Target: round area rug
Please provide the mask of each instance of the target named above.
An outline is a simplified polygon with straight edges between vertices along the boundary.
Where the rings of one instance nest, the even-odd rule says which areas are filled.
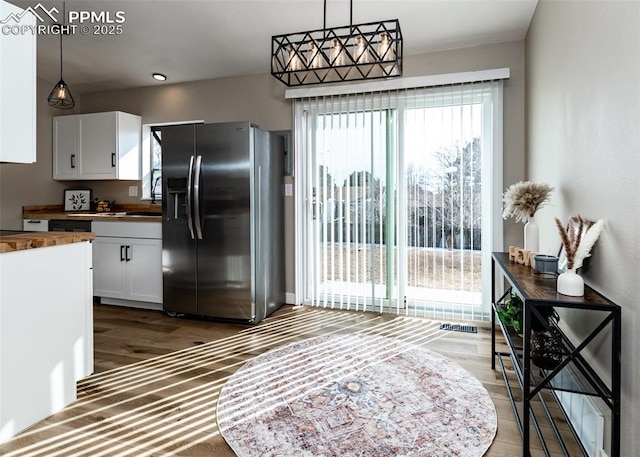
[[[274,349],[252,359],[231,376],[221,391],[217,408],[217,417],[220,433],[239,457],[292,456],[450,456],[471,457],[482,456],[490,446],[496,433],[497,423],[495,408],[487,392],[478,380],[457,364],[436,353],[400,340],[376,336],[354,335],[333,335],[313,338]]]

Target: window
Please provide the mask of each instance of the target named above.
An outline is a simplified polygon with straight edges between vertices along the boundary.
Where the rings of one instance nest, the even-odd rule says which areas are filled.
[[[192,124],[203,123],[202,119],[192,121],[174,122],[151,124],[146,124],[142,126],[143,145],[142,164],[142,199],[154,202],[162,202],[162,127],[173,125]]]
[[[162,200],[162,145],[161,138],[162,132],[160,126],[151,126],[150,165],[150,194],[152,202],[158,199]]]

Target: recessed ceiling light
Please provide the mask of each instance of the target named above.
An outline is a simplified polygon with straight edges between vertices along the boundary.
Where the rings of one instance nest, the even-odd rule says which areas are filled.
[[[167,79],[167,78],[164,74],[158,73],[153,73],[152,76],[155,80],[162,81],[166,81]]]

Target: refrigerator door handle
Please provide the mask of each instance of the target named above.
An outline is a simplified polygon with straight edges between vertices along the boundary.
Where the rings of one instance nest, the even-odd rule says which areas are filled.
[[[200,215],[200,182],[201,170],[202,156],[198,154],[196,161],[194,181],[194,203],[195,226],[197,237],[199,239],[203,239],[202,231],[202,227]]]
[[[258,178],[257,195],[258,217],[257,245],[258,255],[256,255],[257,264],[262,266],[264,276],[263,280],[264,292],[264,305],[266,310],[268,296],[267,289],[267,269],[262,258],[263,253],[262,251],[263,247],[262,238],[263,231],[262,230],[262,166],[258,166]],[[256,272],[257,274],[257,267]]]
[[[187,220],[189,230],[191,239],[195,239],[193,227],[192,214],[192,182],[194,161],[194,157],[191,155],[189,166],[187,186],[186,204]]]

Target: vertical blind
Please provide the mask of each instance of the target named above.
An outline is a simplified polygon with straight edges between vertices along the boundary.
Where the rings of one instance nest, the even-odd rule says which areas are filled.
[[[501,230],[499,206],[494,193],[496,176],[501,174],[501,123],[501,80],[368,92],[314,96],[297,98],[294,104],[296,158],[298,282],[303,303],[324,307],[395,313],[445,319],[483,320],[489,316],[489,299],[483,299],[483,288],[488,292],[490,253],[495,243],[494,230]]]

